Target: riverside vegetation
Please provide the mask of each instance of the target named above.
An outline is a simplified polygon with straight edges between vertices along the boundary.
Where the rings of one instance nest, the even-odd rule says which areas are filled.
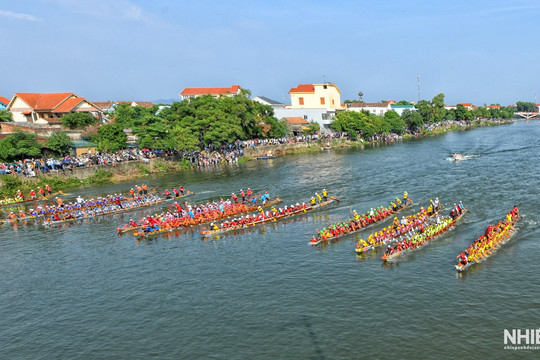
[[[121,104],[107,117],[114,119],[114,123],[103,125],[97,124],[81,114],[68,115],[64,125],[72,129],[83,129],[83,136],[96,143],[100,152],[111,153],[127,148],[127,136],[123,129],[128,129],[137,136],[139,148],[174,150],[183,153],[195,153],[217,149],[238,140],[285,137],[289,134],[285,122],[275,118],[272,107],[249,100],[249,90],[243,90],[243,94],[232,97],[220,97],[215,99],[210,96],[204,96],[181,102],[160,109],[157,105],[151,108],[133,107],[128,104]],[[338,112],[330,127],[335,131],[346,133],[347,139],[332,140],[329,146],[352,147],[382,142],[389,136],[397,135],[405,139],[428,135],[436,135],[452,130],[459,130],[496,124],[512,118],[514,111],[510,108],[497,109],[485,107],[469,110],[459,104],[456,109],[448,110],[444,109],[444,94],[440,93],[430,101],[423,100],[415,105],[417,112],[405,111],[401,116],[391,110],[383,116],[378,116],[365,111],[361,112],[347,111]],[[144,165],[137,165],[133,171],[121,174],[100,170],[85,180],[47,176],[40,177],[38,181],[25,181],[6,175],[0,177],[4,185],[0,189],[0,195],[7,196],[13,195],[13,191],[56,181],[56,189],[65,189],[110,181],[121,181],[146,175],[154,171],[170,171],[190,167],[190,162],[184,158],[178,164],[158,163],[153,170]],[[63,157],[69,154],[71,141],[63,131],[55,134],[41,145],[33,133],[16,132],[0,141],[0,160],[12,161],[41,156],[43,149],[48,149]],[[306,147],[286,150],[281,153],[300,153],[320,151],[320,143]],[[319,130],[317,124],[310,124],[306,133],[314,133]],[[397,104],[408,104],[405,100]],[[10,121],[7,116],[2,120]]]

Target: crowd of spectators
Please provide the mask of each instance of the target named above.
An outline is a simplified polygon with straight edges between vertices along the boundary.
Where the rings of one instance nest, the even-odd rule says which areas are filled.
[[[0,163],[0,174],[20,174],[26,176],[36,176],[53,172],[61,172],[72,171],[76,168],[103,165],[115,165],[122,162],[131,161],[148,161],[152,158],[161,157],[170,157],[174,156],[188,160],[192,167],[206,167],[226,163],[236,163],[243,154],[244,149],[257,147],[315,141],[321,141],[345,138],[350,139],[349,135],[345,132],[334,132],[321,134],[265,139],[238,140],[233,143],[219,146],[208,146],[200,151],[188,152],[168,151],[144,149],[135,149],[122,150],[116,153],[94,153],[75,157],[69,156],[62,158],[37,158],[27,159],[10,163]],[[472,123],[468,120],[457,121],[447,120],[438,123],[426,124],[420,130],[431,131],[439,127],[449,128],[455,126],[466,127]],[[391,143],[401,140],[401,136],[397,134],[376,135],[366,140],[370,142],[378,142]],[[480,121],[495,121],[486,119],[480,119]]]

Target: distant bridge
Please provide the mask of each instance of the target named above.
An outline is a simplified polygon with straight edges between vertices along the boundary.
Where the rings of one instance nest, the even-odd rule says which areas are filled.
[[[540,119],[540,113],[538,112],[514,112],[515,115],[525,119]]]

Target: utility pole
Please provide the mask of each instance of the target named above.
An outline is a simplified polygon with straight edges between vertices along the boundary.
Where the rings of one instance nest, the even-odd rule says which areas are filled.
[[[420,102],[420,75],[417,75],[417,84],[418,98],[418,102]]]

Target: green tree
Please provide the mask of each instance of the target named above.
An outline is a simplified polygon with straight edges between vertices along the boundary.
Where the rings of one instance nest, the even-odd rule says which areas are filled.
[[[517,107],[516,110],[519,112],[535,112],[538,110],[537,109],[536,105],[532,102],[529,102],[519,101],[516,103]]]
[[[124,132],[122,127],[114,123],[110,124],[104,125],[98,129],[98,134],[91,139],[98,144],[98,151],[107,152],[116,152],[122,149],[126,149],[127,136]]]
[[[423,123],[429,123],[433,122],[434,118],[434,113],[433,108],[431,102],[424,100],[422,100],[418,102],[418,103],[415,107],[417,108],[418,112],[421,117],[423,121]]]
[[[72,113],[68,113],[62,117],[62,125],[70,129],[83,129],[89,125],[94,125],[97,121],[97,119],[88,113],[76,112]]]
[[[272,117],[273,118],[269,118],[265,119],[265,123],[270,125],[270,129],[266,135],[267,138],[277,138],[286,136],[288,133],[288,129],[287,125],[285,121],[279,121]]]
[[[459,104],[458,104],[455,111],[455,116],[456,120],[466,120],[468,111],[463,105]]]
[[[386,133],[393,133],[402,134],[406,127],[405,121],[394,111],[389,111],[384,114],[383,119],[383,131]]]
[[[37,157],[41,155],[41,145],[38,143],[36,135],[32,133],[20,132],[16,132],[8,136],[0,141],[0,159],[7,161],[17,160],[32,157]]]
[[[444,93],[440,93],[434,97],[431,102],[431,103],[433,110],[433,121],[438,122],[442,121],[444,118],[446,113],[446,109],[444,109],[445,104],[444,101],[444,97],[445,97]]]
[[[58,153],[63,156],[68,155],[71,151],[71,147],[72,141],[70,137],[64,132],[54,132],[46,141],[46,147],[57,152]]]
[[[311,121],[307,127],[308,129],[305,130],[304,133],[310,135],[314,134],[320,131],[320,127],[319,123],[312,121]]]
[[[6,110],[0,110],[0,122],[13,122],[12,113]]]
[[[189,129],[178,125],[173,128],[171,132],[171,136],[175,143],[175,148],[182,151],[186,151],[199,150],[199,140],[196,135],[192,133]]]
[[[402,118],[405,122],[409,130],[414,131],[415,131],[422,127],[424,123],[422,116],[417,112],[412,111],[408,110],[405,110],[402,115]]]
[[[413,104],[405,100],[401,100],[397,102],[396,105],[411,105]]]

